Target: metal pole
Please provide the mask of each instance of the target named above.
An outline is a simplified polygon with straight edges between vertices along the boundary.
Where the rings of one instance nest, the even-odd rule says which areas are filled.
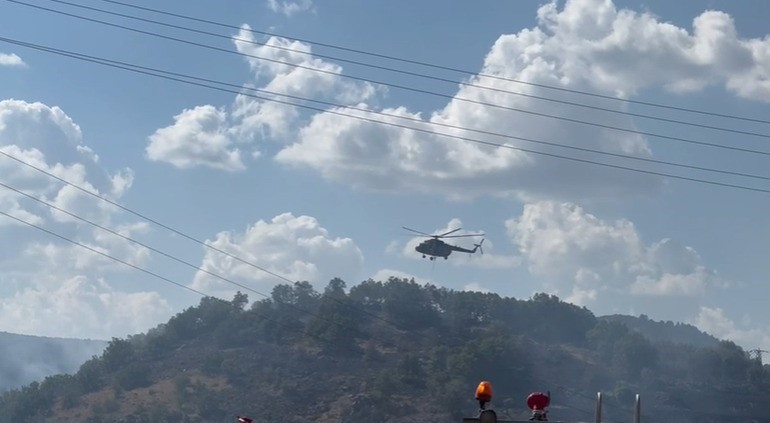
[[[597,392],[596,410],[595,413],[595,423],[601,423],[602,419],[602,396],[601,392]]]
[[[634,423],[640,423],[641,418],[640,413],[640,394],[636,394],[634,409]]]

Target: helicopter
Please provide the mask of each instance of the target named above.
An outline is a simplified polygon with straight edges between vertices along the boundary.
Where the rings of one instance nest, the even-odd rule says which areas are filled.
[[[474,245],[474,249],[468,249],[446,243],[439,238],[456,238],[463,237],[484,236],[485,234],[477,234],[449,235],[460,230],[461,227],[439,235],[433,235],[429,234],[405,227],[402,228],[425,237],[432,238],[422,242],[415,247],[416,252],[422,253],[422,257],[431,256],[428,258],[432,261],[438,257],[442,257],[446,260],[450,254],[454,251],[474,254],[478,249],[483,255],[483,249],[481,249],[484,239],[479,243]]]

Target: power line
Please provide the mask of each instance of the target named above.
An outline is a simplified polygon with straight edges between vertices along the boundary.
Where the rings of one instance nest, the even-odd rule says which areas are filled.
[[[563,144],[504,134],[496,132],[463,127],[458,125],[447,124],[442,122],[426,122],[419,119],[379,111],[375,111],[353,106],[346,106],[336,103],[310,99],[303,97],[280,93],[249,87],[243,87],[239,85],[162,70],[83,54],[4,38],[0,36],[0,41],[6,42],[25,47],[100,64],[108,63],[117,65],[122,69],[126,67],[134,68],[206,82],[272,95],[279,96],[322,104],[338,108],[347,108],[353,110],[425,124],[444,127],[527,142],[621,158],[709,172],[765,180],[770,180],[768,176],[718,169],[635,156]],[[258,96],[254,98],[270,101],[274,100]],[[324,110],[316,108],[310,108],[314,110]],[[306,107],[301,105],[295,105],[299,107]]]
[[[0,150],[0,154],[18,162],[35,170],[41,172],[70,186],[119,208],[136,216],[146,220],[185,238],[211,249],[219,253],[234,259],[242,263],[280,279],[290,284],[296,282],[284,276],[236,256],[196,238],[192,237],[164,224],[139,213],[137,213],[119,204],[79,186],[42,169]],[[364,309],[360,309],[347,303],[342,302],[333,296],[329,296],[330,299],[342,305],[351,307],[362,313],[392,326],[395,324],[376,314]],[[257,294],[270,298],[265,294],[261,293],[245,286],[240,286]],[[20,42],[16,45],[21,45],[26,46],[27,43]],[[197,267],[195,268],[206,272],[211,273],[203,269]],[[156,251],[162,254],[166,255],[164,252]],[[4,41],[13,41],[1,38]],[[100,62],[93,60],[94,64]],[[74,54],[70,57],[77,58]],[[126,70],[132,70],[129,68],[123,68]],[[144,247],[152,249],[152,247],[146,246]],[[183,263],[188,265],[195,266],[188,263]],[[153,74],[146,73],[148,76]]]
[[[215,247],[140,213],[134,211],[84,188],[24,161],[7,153],[0,151],[1,154],[21,164],[36,170],[90,195],[175,233],[187,239],[191,240],[232,258],[290,283],[294,282],[286,277],[249,262]],[[170,258],[241,287],[245,289],[263,296],[267,296],[247,287],[186,262],[154,248],[127,237],[87,220],[81,219],[104,230],[108,231],[123,238],[136,243]],[[717,182],[700,180],[674,175],[669,175],[601,163],[595,163],[600,165],[646,173],[725,186],[732,186]],[[338,113],[343,116],[347,116],[372,122],[430,133],[432,132],[384,122]],[[116,66],[94,60],[88,60],[95,63],[117,67],[125,70],[136,71],[147,75],[171,79],[167,77],[146,72],[141,72],[131,68]],[[517,150],[530,151],[509,146],[479,141],[471,140],[479,143]],[[392,325],[392,323],[373,313],[361,309],[359,310],[387,323]],[[747,187],[734,187],[770,193],[770,190],[764,190]],[[585,160],[566,157],[560,157],[576,161],[593,163]],[[44,202],[48,205],[77,218],[77,216]],[[23,195],[25,194],[4,184],[0,183],[0,185],[18,192]],[[542,154],[554,157],[558,156],[546,153],[531,151],[536,154]],[[220,90],[220,88],[192,83],[192,84]],[[18,42],[17,45],[29,46],[29,43]],[[436,134],[452,138],[463,138],[442,134]],[[277,101],[272,99],[257,97],[267,101]],[[179,82],[190,83],[189,81],[174,79]],[[238,93],[232,90],[226,90],[227,92]],[[1,39],[6,42],[13,40]],[[79,58],[73,55],[69,57]],[[37,201],[35,197],[29,197]],[[293,104],[284,102],[277,102],[282,103]]]
[[[0,210],[0,214],[16,221],[44,232],[50,235],[61,239],[112,260],[160,279],[177,286],[205,297],[210,297],[207,294],[183,284],[176,282],[151,271],[141,268],[141,267],[120,259],[76,241],[27,221]]]
[[[213,296],[204,293],[188,286],[172,280],[164,276],[108,254],[42,227],[0,210],[0,214],[23,224],[39,230],[53,236],[97,254],[154,277],[171,284],[195,293],[205,298],[216,298],[228,302],[226,300]],[[277,320],[251,310],[250,312],[261,318],[272,322],[291,330],[297,331],[305,335],[313,337],[325,342],[329,341],[317,335],[304,331],[296,327],[285,324]],[[355,351],[351,347],[350,351]],[[335,346],[340,347],[336,343]]]
[[[165,229],[180,236],[233,259],[239,262],[282,280],[290,284],[294,284],[294,281],[284,276],[214,246],[204,241],[191,236],[183,232],[111,200],[32,164],[7,153],[0,150],[0,154],[20,164],[46,175],[97,199],[103,201],[124,211]],[[322,293],[321,296],[329,298],[342,305],[348,306],[385,323],[394,326],[389,320],[367,310],[358,308],[350,304],[343,302],[336,298]],[[156,250],[149,246],[139,244],[175,260],[177,259],[169,256],[165,253]],[[242,287],[263,296],[266,295],[246,287]],[[195,268],[210,274],[212,273],[196,266]],[[14,189],[4,184],[0,183],[0,185],[10,189]],[[123,237],[120,233],[115,235]],[[50,207],[56,207],[47,203]],[[188,263],[183,263],[188,265],[195,266]],[[104,230],[111,231],[111,230],[104,228]],[[62,212],[69,213],[61,209]]]
[[[766,120],[746,117],[662,104],[658,103],[627,99],[606,95],[544,84],[534,83],[500,76],[434,64],[411,59],[400,58],[395,56],[376,53],[292,36],[287,36],[272,32],[250,29],[245,29],[239,26],[190,16],[126,3],[114,0],[99,0],[104,2],[179,18],[237,30],[244,30],[256,34],[285,38],[343,51],[351,52],[396,61],[464,74],[473,75],[509,82],[583,95],[628,103],[680,111],[704,115],[759,123],[770,124],[770,120]]]
[[[564,158],[571,160],[575,160],[583,162],[598,164],[604,166],[657,175],[693,181],[713,184],[731,187],[747,189],[763,192],[770,192],[770,191],[766,190],[752,188],[719,183],[720,182],[707,181],[673,175],[661,174],[661,173],[645,171],[637,169],[627,168],[620,166],[611,165],[604,163],[596,163],[579,159],[559,156],[540,152],[528,151],[535,154],[544,154],[548,156]],[[153,220],[129,210],[119,205],[82,188],[70,183],[47,172],[43,171],[43,172],[59,180],[108,202],[122,209],[130,212],[150,221],[166,228],[189,239],[196,240],[184,234],[183,234]],[[362,119],[369,121],[403,128],[413,130],[445,136],[453,138],[463,139],[465,138],[451,136],[444,134],[435,133],[415,128],[406,127],[401,125],[395,125],[384,122],[367,119]],[[509,146],[474,140],[465,139],[471,141],[503,148],[511,148],[515,150],[529,151]],[[24,164],[29,165],[29,164],[22,161],[3,152],[0,153]],[[214,247],[197,240],[196,241],[210,248],[217,249]],[[152,76],[163,77],[162,75],[156,75],[144,72],[139,72]],[[215,89],[220,89],[215,87],[207,86],[200,84],[192,84]],[[241,260],[225,252],[220,250],[220,252],[236,259]],[[275,276],[279,277],[290,282],[293,282],[274,273],[270,273]],[[340,114],[344,116],[360,118],[356,116]],[[189,81],[176,80],[179,82],[190,83]],[[128,68],[123,68],[121,69],[136,71],[136,70]],[[20,221],[22,221],[4,213],[3,214]],[[262,99],[268,101],[276,101],[271,99]],[[32,167],[41,171],[43,170],[30,165]],[[236,93],[238,92],[227,90],[225,91]],[[43,230],[50,233],[49,231],[41,228]],[[260,270],[267,271],[265,270],[260,268]],[[99,63],[105,65],[105,63]]]
[[[42,50],[90,62],[169,80],[249,97],[317,111],[384,125],[406,129],[428,134],[466,141],[488,146],[508,149],[583,163],[646,174],[667,177],[695,182],[759,192],[766,192],[770,194],[770,190],[695,178],[617,165],[539,151],[490,142],[461,136],[442,133],[424,129],[347,114],[332,110],[328,110],[255,95],[186,80],[114,64],[102,59],[90,59],[82,57],[77,54],[59,53],[52,49],[46,47]],[[30,43],[20,42],[0,37],[0,40],[29,48]],[[710,169],[713,171],[729,173],[733,172]],[[749,176],[762,179],[766,177],[755,175]],[[763,152],[757,152],[761,154],[770,154]],[[379,112],[370,112],[376,114]]]
[[[126,30],[208,49],[276,63],[284,65],[361,81],[378,84],[464,102],[532,115],[547,118],[561,120],[573,123],[640,135],[689,143],[693,144],[706,145],[733,150],[757,153],[759,150],[745,149],[712,143],[700,142],[686,138],[670,136],[651,132],[637,130],[544,113],[486,102],[439,93],[427,90],[373,80],[316,68],[231,50],[227,49],[138,29],[44,7],[25,3],[15,0],[4,0],[6,1],[59,14]],[[770,135],[724,128],[711,127],[724,131],[769,138]],[[688,122],[668,120],[687,125],[702,126],[699,124],[693,124]]]
[[[52,209],[56,210],[69,216],[133,243],[148,249],[194,269],[205,273],[233,285],[266,298],[269,298],[276,302],[293,308],[300,312],[308,314],[317,318],[339,326],[345,329],[351,329],[351,328],[338,322],[327,319],[311,311],[303,309],[292,304],[286,303],[273,298],[269,295],[263,293],[225,277],[188,262],[173,255],[157,249],[151,246],[136,240],[97,223],[61,208],[55,205],[2,182],[0,182],[0,186],[32,200],[45,205]]]
[[[221,253],[290,283],[294,281],[256,265],[190,236],[148,217],[142,214],[138,213],[110,200],[39,168],[7,153],[0,151],[1,154],[19,163],[34,169],[56,179],[81,191],[111,204],[121,209],[173,232],[177,234]],[[674,175],[670,175],[628,168],[624,168],[627,170],[658,175],[719,185],[728,186],[732,185],[711,181],[706,181]],[[417,128],[412,128],[401,125],[396,125],[385,122],[362,118],[356,116],[337,113],[341,115],[387,125],[400,127],[430,133],[434,132],[421,130]],[[509,146],[484,142],[476,140],[469,140],[478,143],[517,150],[530,151]],[[181,260],[182,263],[200,270],[219,278],[223,278],[206,270]],[[145,247],[178,261],[180,260],[163,252],[146,245],[139,243]],[[362,309],[359,310],[391,325],[393,324],[377,315]],[[95,225],[103,229],[134,242],[139,242],[100,226]],[[755,191],[770,192],[770,191],[747,187],[734,186],[736,187]],[[253,290],[251,288],[229,281],[250,291],[266,296],[266,295]],[[161,77],[169,79],[169,78],[147,72],[139,72],[147,75]],[[624,169],[623,167],[601,163],[594,163],[606,166]],[[560,157],[555,155],[539,152],[532,151],[533,153],[556,157]],[[567,157],[561,157],[582,162],[592,163],[593,162]],[[135,69],[118,66],[119,68],[132,71],[138,71]],[[93,60],[92,62],[104,65],[110,64]],[[219,89],[219,88],[192,83],[194,84],[214,89]],[[463,138],[442,134],[437,134],[452,138]],[[174,79],[179,82],[190,83],[189,81]],[[263,100],[272,101],[278,101],[273,99],[262,98]],[[228,92],[237,93],[237,91],[227,90]],[[0,183],[0,185],[13,189],[6,185]],[[27,43],[19,43],[27,47]],[[71,215],[71,214],[63,210],[59,209],[61,211]],[[79,58],[73,55],[69,57]],[[93,222],[85,221],[88,223],[94,224]]]
[[[283,46],[272,45],[255,41],[172,24],[83,5],[61,0],[47,0],[49,1],[84,9],[182,30],[190,32],[272,48],[313,57],[318,57],[398,73],[444,82],[536,99],[590,109],[660,121],[719,131],[766,138],[770,138],[770,135],[748,131],[721,127],[625,111],[612,109],[580,103],[512,91],[500,88],[481,85],[398,69],[354,60],[308,52]],[[412,91],[451,98],[455,97],[445,95],[425,90],[379,81],[370,80],[357,77],[350,78]],[[308,66],[298,65],[274,59],[251,55],[250,57],[297,67],[344,77],[350,76],[315,68]],[[39,7],[45,10],[72,16],[60,11]],[[36,7],[16,0],[8,0],[16,3]],[[490,105],[489,103],[472,100],[476,104]],[[100,20],[98,23],[109,24]]]

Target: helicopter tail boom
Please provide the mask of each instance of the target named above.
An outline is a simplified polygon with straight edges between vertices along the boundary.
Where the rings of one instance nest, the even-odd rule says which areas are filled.
[[[483,238],[482,241],[478,244],[474,244],[474,248],[472,249],[467,249],[462,247],[456,246],[450,246],[451,249],[455,251],[473,254],[478,250],[483,254],[483,249],[481,249],[481,245],[483,244],[484,240]]]

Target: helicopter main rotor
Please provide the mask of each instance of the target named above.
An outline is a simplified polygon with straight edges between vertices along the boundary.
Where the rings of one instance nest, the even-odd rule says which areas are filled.
[[[468,237],[481,236],[485,236],[485,233],[475,234],[451,235],[450,234],[458,231],[463,228],[457,228],[439,235],[433,234],[429,234],[409,228],[401,226],[402,228],[407,230],[421,235],[424,237],[435,238],[435,239],[442,238],[453,238]]]

